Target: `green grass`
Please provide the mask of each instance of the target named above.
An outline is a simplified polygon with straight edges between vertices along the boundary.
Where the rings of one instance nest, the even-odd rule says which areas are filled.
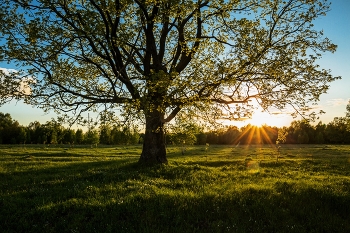
[[[21,146],[1,145],[0,150],[0,232],[243,232],[350,232],[350,146],[298,145],[283,145],[279,152],[275,147],[263,146],[211,146],[206,150],[204,146],[188,147],[185,154],[181,156],[181,148],[167,147],[169,164],[147,168],[137,164],[141,150],[140,146],[101,147],[95,148],[33,145]],[[280,157],[277,163],[276,155]]]

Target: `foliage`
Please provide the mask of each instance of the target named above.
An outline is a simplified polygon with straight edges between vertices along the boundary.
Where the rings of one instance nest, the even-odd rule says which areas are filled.
[[[193,145],[198,142],[197,141],[197,136],[200,137],[199,135],[203,135],[203,128],[195,122],[193,120],[189,120],[181,118],[177,118],[179,119],[176,119],[175,123],[169,126],[169,134],[168,139],[169,137],[169,142],[167,143],[178,145]],[[202,142],[203,145],[207,142]]]
[[[86,133],[84,137],[85,143],[88,144],[95,145],[99,144],[99,132],[97,130],[93,129],[89,129]]]
[[[67,144],[75,144],[76,142],[76,134],[77,134],[75,130],[68,128],[69,129],[64,129],[63,132],[63,136],[64,134],[62,141],[62,143]]]
[[[84,141],[84,135],[82,130],[80,129],[79,128],[76,132],[76,140],[77,144],[82,144]]]
[[[0,143],[8,144],[11,143],[16,143],[20,132],[21,132],[21,129],[19,124],[18,121],[13,120],[10,114],[6,113],[7,114],[0,113]]]
[[[1,100],[13,97],[20,98],[24,97],[28,103],[61,112],[71,112],[79,118],[80,113],[87,110],[102,111],[107,116],[118,108],[122,117],[144,117],[146,125],[144,149],[141,157],[142,161],[165,163],[164,123],[169,122],[181,111],[188,111],[210,121],[221,118],[234,119],[248,116],[252,113],[250,99],[256,99],[263,109],[274,107],[280,109],[291,104],[296,113],[304,115],[310,109],[308,105],[319,100],[319,96],[327,91],[330,83],[339,77],[333,77],[328,70],[320,69],[316,62],[326,51],[334,52],[337,48],[322,32],[314,29],[313,20],[328,13],[329,3],[325,0],[272,0],[223,1],[219,0],[149,1],[128,0],[94,1],[0,0],[0,42],[5,45],[0,48],[0,61],[8,61],[26,69],[13,74],[1,73]],[[18,91],[23,83],[30,86],[29,91]]]
[[[112,143],[113,144],[136,144],[139,142],[140,136],[139,131],[135,125],[131,126],[132,125],[128,126],[124,125],[124,126],[113,125],[112,130],[111,128],[110,139],[109,139]]]
[[[350,99],[349,102],[346,107],[346,118],[348,118],[349,120],[350,116]]]
[[[325,133],[327,137],[331,143],[350,143],[350,138],[349,121],[344,117],[335,117],[334,120],[327,125],[326,131]]]
[[[301,132],[298,134],[297,141],[299,144],[307,144],[309,141],[309,137],[307,133],[308,132],[302,131],[304,132]]]
[[[349,132],[350,130],[350,99],[349,102],[346,107],[346,117],[345,115],[347,122],[348,128],[347,128]]]
[[[109,125],[105,124],[104,124],[100,126],[100,137],[99,139],[100,143],[104,144],[109,145],[112,143],[111,128]]]
[[[287,127],[283,127],[279,129],[278,132],[278,136],[276,142],[276,144],[282,144],[286,143],[288,132]]]

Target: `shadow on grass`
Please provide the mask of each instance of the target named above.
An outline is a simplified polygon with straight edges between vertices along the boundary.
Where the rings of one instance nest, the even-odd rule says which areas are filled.
[[[187,161],[186,164],[193,165],[197,165],[205,167],[215,167],[213,168],[228,166],[240,166],[245,165],[245,161],[243,160],[232,160],[234,161],[226,160],[212,160],[208,159],[210,160],[201,160],[191,161]]]
[[[191,164],[172,164],[165,166],[144,167],[136,163],[137,159],[117,159],[108,161],[91,161],[80,163],[59,164],[45,167],[34,167],[30,170],[5,172],[0,173],[0,225],[2,232],[299,232],[350,232],[350,190],[344,189],[340,192],[335,193],[332,185],[323,189],[308,187],[302,188],[295,182],[276,181],[271,188],[256,188],[249,186],[239,189],[216,188],[217,192],[210,191],[210,184],[200,184],[208,188],[201,190],[197,184],[191,186],[196,171],[211,172],[206,168],[201,166],[217,167],[224,166],[241,166],[239,161],[214,162],[198,161]],[[344,187],[350,184],[345,182]]]
[[[93,201],[89,203],[78,197],[68,199],[62,198],[46,205],[36,206],[25,211],[17,211],[21,206],[10,206],[6,203],[2,203],[2,221],[1,225],[3,232],[299,232],[350,232],[348,203],[350,197],[328,195],[315,189],[308,189],[297,192],[283,191],[279,194],[271,195],[270,191],[247,189],[239,193],[233,193],[229,196],[211,195],[203,195],[199,194],[195,196],[158,194],[151,195],[141,192],[136,193],[130,198],[120,199],[109,196],[107,200]]]

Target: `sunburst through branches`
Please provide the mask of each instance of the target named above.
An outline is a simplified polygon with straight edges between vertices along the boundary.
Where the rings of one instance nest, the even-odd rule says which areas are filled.
[[[277,139],[278,130],[276,127],[272,127],[265,125],[261,126],[257,126],[248,124],[247,126],[243,127],[242,126],[242,131],[239,137],[235,140],[234,144],[239,144],[241,143],[249,145],[254,144],[265,144],[274,145]]]

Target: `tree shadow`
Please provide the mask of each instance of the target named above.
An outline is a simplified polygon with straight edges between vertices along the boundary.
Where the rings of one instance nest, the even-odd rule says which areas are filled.
[[[224,185],[216,191],[212,191],[204,178],[201,184],[191,184],[191,178],[197,171],[210,172],[210,169],[230,167],[239,169],[244,168],[245,160],[197,160],[180,163],[175,161],[165,165],[147,167],[137,163],[138,158],[118,158],[106,161],[72,161],[68,163],[49,163],[41,165],[41,161],[22,161],[14,166],[28,165],[27,169],[18,170],[14,169],[10,172],[0,172],[0,226],[3,232],[299,232],[350,232],[350,181],[343,180],[336,188],[343,187],[338,193],[332,186],[302,188],[295,182],[276,181],[272,188],[259,188],[250,186],[240,189],[229,189]],[[315,163],[311,160],[293,161],[262,163],[263,168],[270,169],[293,166],[297,163],[304,169]],[[344,165],[345,170],[350,167]]]
[[[161,232],[315,232],[350,232],[349,218],[350,214],[349,206],[350,200],[349,196],[340,196],[312,188],[298,189],[294,183],[276,182],[273,190],[249,188],[236,192],[231,192],[230,195],[200,193],[193,190],[194,196],[179,192],[173,193],[150,193],[151,189],[132,190],[124,196],[105,193],[94,199],[95,189],[91,186],[87,201],[77,193],[64,196],[49,194],[44,191],[32,191],[26,194],[16,193],[17,197],[3,197],[0,203],[1,209],[1,221],[0,225],[5,232]],[[69,182],[65,184],[52,184],[50,188],[62,192],[63,188],[74,184]],[[34,199],[38,195],[43,198],[42,204]],[[97,176],[80,178],[83,179],[101,179]],[[32,207],[20,211],[21,205]],[[23,200],[12,202],[10,198]],[[79,189],[89,189],[88,185]],[[131,179],[130,175],[123,179]]]
[[[240,160],[231,160],[233,161],[227,160],[206,160],[194,161],[190,161],[186,162],[186,164],[193,165],[197,165],[205,167],[211,167],[215,168],[227,166],[231,166],[238,167],[244,165],[245,165],[245,161],[242,159]]]

